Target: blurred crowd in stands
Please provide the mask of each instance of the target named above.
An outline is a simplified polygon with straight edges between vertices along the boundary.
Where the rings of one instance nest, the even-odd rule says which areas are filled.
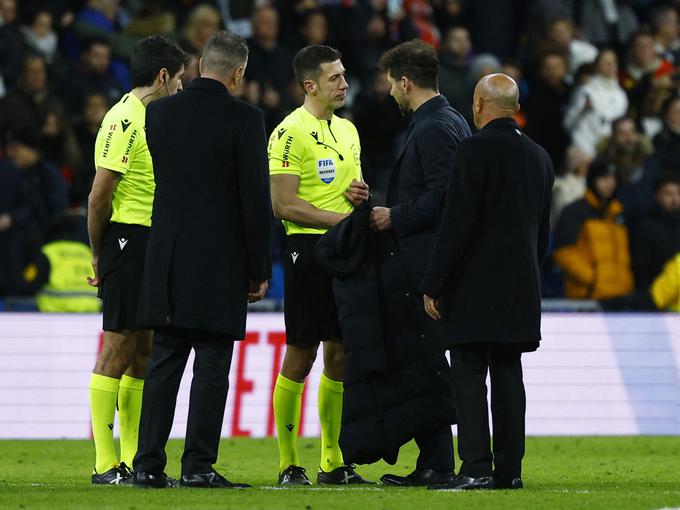
[[[225,28],[249,39],[250,57],[240,96],[264,110],[268,131],[303,100],[302,91],[293,79],[291,62],[295,51],[308,44],[329,44],[341,50],[350,85],[348,101],[341,114],[354,120],[361,138],[363,173],[378,201],[384,194],[390,170],[408,124],[390,97],[388,82],[375,71],[381,53],[402,41],[419,37],[437,48],[441,64],[440,91],[471,123],[471,99],[475,82],[484,75],[502,70],[520,84],[522,107],[515,118],[524,131],[549,152],[558,175],[554,189],[552,249],[544,270],[543,296],[603,300],[646,291],[680,246],[680,1],[627,0],[0,0],[0,296],[36,293],[32,262],[43,245],[58,234],[87,242],[85,223],[87,197],[94,174],[93,148],[103,114],[130,88],[129,61],[136,40],[158,32],[177,40],[190,57],[183,79],[185,85],[198,75],[198,58],[210,34]],[[282,231],[277,228],[276,257],[282,254]],[[280,286],[274,281],[273,295],[280,298]]]

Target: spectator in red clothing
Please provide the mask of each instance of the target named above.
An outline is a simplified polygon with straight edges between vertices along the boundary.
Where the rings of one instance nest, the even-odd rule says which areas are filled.
[[[655,51],[660,58],[667,60],[676,65],[680,64],[680,17],[676,8],[669,5],[663,5],[654,9],[650,17],[650,22],[655,41]]]

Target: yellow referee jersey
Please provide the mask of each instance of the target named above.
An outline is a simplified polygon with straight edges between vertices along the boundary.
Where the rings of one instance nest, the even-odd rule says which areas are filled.
[[[132,92],[124,95],[120,101],[110,109],[104,118],[96,139],[94,159],[96,167],[100,167],[123,174],[113,195],[111,222],[150,226],[155,185],[152,160],[146,141],[145,124],[146,107]]]
[[[360,145],[357,130],[349,120],[333,115],[330,121],[318,119],[303,107],[299,107],[285,118],[276,128],[270,137],[268,149],[270,175],[290,174],[300,176],[300,183],[297,196],[322,210],[340,213],[350,213],[354,207],[343,195],[353,179],[361,180]],[[287,234],[323,234],[328,229],[303,226],[284,220],[282,221]]]

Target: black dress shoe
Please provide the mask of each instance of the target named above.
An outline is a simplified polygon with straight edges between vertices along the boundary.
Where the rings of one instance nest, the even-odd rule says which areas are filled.
[[[509,483],[498,479],[494,477],[494,483],[496,489],[511,490],[523,489],[523,483],[521,478],[517,477],[512,479]]]
[[[317,485],[348,485],[371,484],[376,483],[365,479],[356,472],[354,464],[348,464],[327,472],[320,469],[317,474]]]
[[[487,489],[491,489],[495,488],[493,477],[489,476],[483,477],[470,477],[463,475],[457,475],[454,480],[448,483],[440,485],[432,485],[428,486],[428,489],[433,490],[464,490]]]
[[[223,488],[227,489],[236,488],[251,488],[251,485],[231,482],[215,471],[209,473],[186,475],[182,475],[180,482],[180,487],[197,488]]]
[[[134,473],[134,478],[132,481],[132,485],[136,487],[147,488],[173,488],[177,486],[176,481],[168,476],[164,473],[158,474],[147,472],[138,472],[140,471]]]
[[[455,477],[452,472],[443,472],[430,469],[423,469],[419,470],[415,470],[411,473],[405,476],[400,476],[392,474],[385,474],[380,479],[383,484],[387,485],[403,487],[410,487],[436,485],[441,485],[449,483],[453,481]]]

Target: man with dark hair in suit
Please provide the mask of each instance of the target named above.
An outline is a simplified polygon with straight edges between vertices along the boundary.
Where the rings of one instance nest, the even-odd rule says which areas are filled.
[[[228,378],[235,340],[245,338],[246,304],[264,297],[271,272],[270,237],[270,203],[264,123],[262,111],[232,96],[242,79],[247,61],[248,49],[244,39],[232,34],[218,32],[209,39],[199,63],[201,77],[193,80],[184,93],[153,104],[146,115],[147,140],[154,164],[156,187],[153,216],[141,293],[140,322],[154,329],[153,352],[143,396],[138,451],[134,461],[135,485],[161,488],[170,485],[163,471],[166,463],[165,447],[172,425],[178,388],[191,350],[195,352],[186,436],[180,484],[185,487],[231,488],[249,486],[230,482],[214,470],[228,389]],[[186,129],[172,129],[180,118]]]
[[[540,283],[539,266],[547,250],[551,194],[554,177],[552,164],[547,152],[520,131],[513,117],[519,108],[517,83],[505,74],[492,74],[483,78],[476,86],[473,104],[474,123],[480,131],[460,144],[456,153],[454,172],[448,186],[441,225],[430,264],[422,284],[426,312],[435,320],[442,320],[450,333],[443,346],[451,349],[454,390],[458,412],[458,443],[462,466],[455,480],[438,488],[454,490],[492,488],[522,489],[521,464],[524,453],[526,400],[522,376],[521,354],[537,349],[540,341]],[[486,376],[490,371],[491,405],[494,436],[492,453],[488,419]]]
[[[396,243],[414,293],[418,292],[418,286],[423,276],[434,244],[447,182],[453,170],[453,163],[457,145],[471,133],[465,120],[438,91],[437,80],[439,65],[434,49],[421,41],[410,41],[394,48],[381,57],[379,66],[391,85],[390,95],[395,99],[403,115],[411,115],[411,124],[405,141],[389,180],[386,203],[387,207],[375,207],[371,212],[371,227],[376,231],[390,231]],[[451,481],[454,467],[453,445],[450,427],[445,425],[438,430],[415,438],[420,450],[415,470],[407,476],[387,474],[380,479],[386,484],[400,486],[418,486],[443,483]],[[422,319],[425,336],[440,335],[444,332],[423,314]]]

